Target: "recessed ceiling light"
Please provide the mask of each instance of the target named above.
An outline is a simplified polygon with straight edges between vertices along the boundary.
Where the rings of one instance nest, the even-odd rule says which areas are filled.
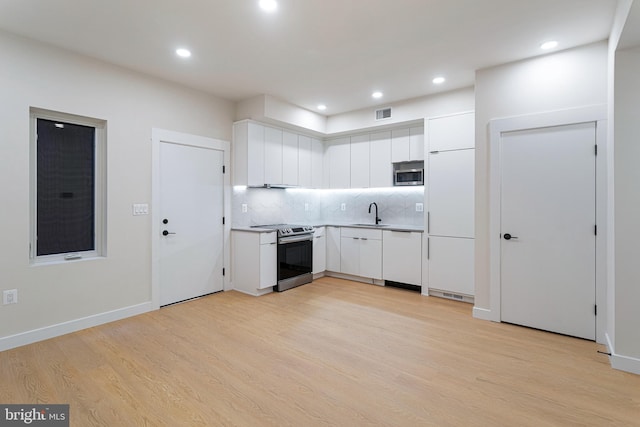
[[[558,46],[558,42],[554,40],[550,41],[548,41],[541,44],[540,47],[541,49],[546,50],[552,49]]]
[[[317,107],[317,109],[323,111],[327,109],[327,106],[323,104],[319,104]]]
[[[184,58],[189,58],[191,55],[191,51],[187,49],[183,48],[178,48],[180,49],[176,49],[176,53],[179,57]]]
[[[260,8],[266,12],[273,12],[278,9],[278,4],[276,0],[260,0],[259,3]]]
[[[383,93],[379,91],[375,91],[377,92],[372,93],[372,97],[376,99],[378,99],[382,97],[383,95]]]
[[[436,77],[431,81],[435,84],[440,84],[444,83],[446,79],[444,77],[440,76]]]

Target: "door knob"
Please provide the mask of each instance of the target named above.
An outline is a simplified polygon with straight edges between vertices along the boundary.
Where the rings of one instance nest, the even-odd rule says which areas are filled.
[[[166,236],[172,234],[177,234],[174,232],[170,232],[167,230],[163,230],[162,233],[163,236]]]
[[[512,234],[506,233],[503,235],[505,240],[517,239],[517,237],[515,236],[510,235]]]

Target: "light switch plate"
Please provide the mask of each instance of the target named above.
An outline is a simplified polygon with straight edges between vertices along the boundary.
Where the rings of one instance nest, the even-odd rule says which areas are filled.
[[[11,290],[7,290],[3,291],[3,303],[4,305],[13,304],[17,304],[18,300],[18,293],[17,289],[13,289]]]
[[[148,215],[149,211],[149,209],[148,204],[144,203],[146,204],[133,204],[133,208],[132,208],[134,217],[135,216],[142,215]]]

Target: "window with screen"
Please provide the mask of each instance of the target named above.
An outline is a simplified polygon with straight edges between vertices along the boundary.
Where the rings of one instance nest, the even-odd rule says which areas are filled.
[[[33,142],[32,149],[32,204],[32,229],[31,258],[37,261],[69,260],[102,255],[103,241],[103,228],[102,201],[104,182],[103,169],[104,122],[98,120],[52,112],[33,110],[32,115]]]

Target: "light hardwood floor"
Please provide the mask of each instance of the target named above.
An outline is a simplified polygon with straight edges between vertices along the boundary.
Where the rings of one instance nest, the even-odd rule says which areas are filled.
[[[428,298],[412,292],[328,278],[285,292],[256,298],[233,292],[220,293],[131,318],[0,353],[0,403],[70,403],[72,426],[431,426],[566,426],[571,425],[640,426],[640,377],[611,369],[606,355],[596,353],[603,347],[587,341],[519,327],[472,319],[471,305],[435,298]]]

